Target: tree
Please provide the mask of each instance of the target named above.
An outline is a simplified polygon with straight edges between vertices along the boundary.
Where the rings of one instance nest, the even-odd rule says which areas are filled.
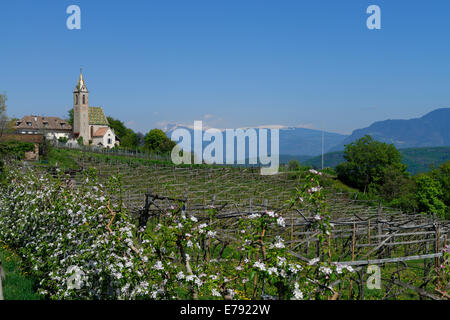
[[[143,133],[139,132],[137,134],[136,132],[137,142],[138,146],[140,147],[144,146],[145,140],[144,142],[145,135]]]
[[[450,191],[449,193],[450,187],[450,161],[447,161],[439,166],[439,168],[437,169],[432,170],[431,174],[433,178],[439,182],[441,186],[442,194],[441,199],[444,203],[446,207],[446,213],[447,217],[450,217]]]
[[[163,153],[170,153],[173,148],[176,144],[174,141],[170,140],[167,136],[162,130],[158,129],[153,129],[146,134],[144,138],[144,146],[146,150],[154,152]]]
[[[73,126],[74,120],[74,112],[73,108],[68,111],[68,115],[69,119],[68,117],[67,121],[71,126]]]
[[[135,132],[131,129],[126,127],[122,121],[115,119],[111,117],[107,117],[110,127],[114,129],[115,134],[119,137],[120,141],[120,145],[121,147],[130,148],[137,148],[138,146],[138,138]]]
[[[300,169],[300,165],[299,161],[295,159],[290,159],[288,163],[288,167],[289,171],[298,171]]]
[[[443,218],[445,215],[445,204],[441,199],[443,195],[442,187],[439,181],[435,180],[431,175],[425,174],[419,174],[415,179],[417,187],[417,191],[416,196],[419,208],[420,211],[424,213],[435,213]]]
[[[0,94],[0,136],[2,136],[5,132],[7,128],[9,123],[8,118],[6,112],[6,102],[7,100],[6,93],[4,94]]]
[[[339,179],[345,183],[362,191],[366,192],[370,187],[376,190],[384,183],[385,174],[387,169],[398,172],[401,175],[406,175],[406,165],[402,164],[402,160],[400,152],[396,149],[394,145],[376,141],[371,136],[367,135],[346,146],[344,153],[344,158],[346,162],[340,164],[335,168]]]
[[[386,201],[389,206],[401,208],[409,212],[414,212],[418,210],[418,205],[416,199],[416,185],[414,180],[409,175],[389,166],[384,170],[383,183],[379,189],[380,196]]]

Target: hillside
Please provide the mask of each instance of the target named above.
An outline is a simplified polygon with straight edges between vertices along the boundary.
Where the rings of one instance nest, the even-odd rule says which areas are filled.
[[[413,174],[429,171],[431,165],[438,166],[442,163],[450,160],[450,147],[427,147],[425,148],[413,148],[401,149],[399,150],[402,155],[403,163],[408,166],[407,170]],[[344,161],[343,150],[324,154],[324,167],[334,167]],[[309,165],[317,168],[321,167],[321,155],[302,162],[302,164]]]
[[[345,145],[355,141],[360,138],[366,135],[371,135],[374,139],[379,141],[394,144],[398,149],[431,147],[450,146],[450,108],[441,108],[433,111],[420,118],[405,120],[388,120],[376,122],[366,128],[354,130],[352,134],[346,138],[339,144],[331,149],[335,151],[343,150]]]

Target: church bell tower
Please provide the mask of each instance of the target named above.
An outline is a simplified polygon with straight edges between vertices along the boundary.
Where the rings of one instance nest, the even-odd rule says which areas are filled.
[[[74,92],[73,93],[73,109],[74,113],[73,130],[74,137],[77,139],[82,136],[83,140],[83,144],[88,145],[90,140],[89,133],[89,95],[81,69],[79,79]]]

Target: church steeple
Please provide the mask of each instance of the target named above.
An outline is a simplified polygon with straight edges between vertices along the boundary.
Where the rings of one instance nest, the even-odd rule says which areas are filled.
[[[75,92],[88,92],[85,82],[82,72],[82,70],[80,67],[80,74],[78,82],[75,89]]]
[[[83,75],[80,68],[80,75],[77,84],[73,93],[73,106],[74,113],[73,132],[75,137],[82,137],[84,145],[88,144],[90,138],[89,133],[89,95]]]

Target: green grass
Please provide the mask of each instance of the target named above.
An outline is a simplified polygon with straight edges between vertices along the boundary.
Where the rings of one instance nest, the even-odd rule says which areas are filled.
[[[6,277],[3,283],[3,288],[4,296],[5,300],[40,300],[40,295],[33,290],[33,285],[34,281],[23,272],[20,266],[21,259],[16,255],[4,246],[2,245],[0,248],[0,258],[2,262]]]
[[[116,164],[118,163],[134,165],[164,165],[191,168],[223,167],[220,165],[198,164],[185,164],[175,165],[170,160],[158,159],[153,159],[150,154],[145,155],[143,158],[130,155],[123,155],[111,153],[100,153],[74,149],[65,149],[52,147],[47,158],[42,163],[52,166],[58,165],[59,168],[66,169],[79,169],[76,159],[81,157],[88,161],[100,161],[105,163]]]
[[[57,166],[64,169],[78,169],[78,166],[76,162],[70,154],[68,150],[59,149],[55,148],[51,148],[46,160],[50,166]]]

